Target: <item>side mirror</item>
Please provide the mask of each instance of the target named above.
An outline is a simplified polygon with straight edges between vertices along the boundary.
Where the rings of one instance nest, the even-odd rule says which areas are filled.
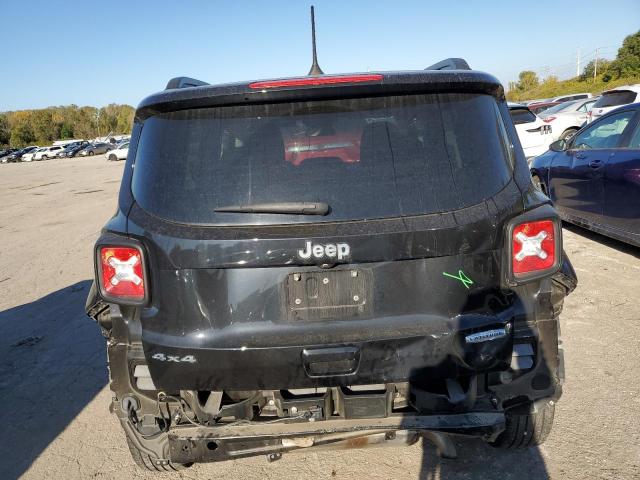
[[[566,151],[568,146],[568,145],[566,141],[567,140],[561,139],[554,142],[552,142],[549,146],[550,151],[559,152]]]

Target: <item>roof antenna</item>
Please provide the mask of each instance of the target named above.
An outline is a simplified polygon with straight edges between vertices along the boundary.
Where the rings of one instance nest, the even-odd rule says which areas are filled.
[[[318,64],[317,59],[316,46],[315,23],[314,6],[311,6],[311,15],[312,37],[312,44],[313,62],[310,70],[308,74],[310,76],[314,76],[323,75],[324,73]]]

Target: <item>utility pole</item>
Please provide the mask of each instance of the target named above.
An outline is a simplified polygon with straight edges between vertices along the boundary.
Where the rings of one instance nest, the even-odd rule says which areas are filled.
[[[577,55],[577,62],[576,77],[579,77],[580,75],[580,66],[581,60],[580,53],[580,48],[578,48]]]
[[[599,48],[596,48],[595,50],[595,54],[594,73],[594,77],[593,75],[594,82],[595,84],[597,74],[598,60]]]

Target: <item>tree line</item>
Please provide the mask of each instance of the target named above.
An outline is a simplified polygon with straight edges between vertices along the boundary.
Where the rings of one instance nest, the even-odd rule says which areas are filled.
[[[135,112],[134,108],[128,105],[111,104],[101,108],[86,106],[80,107],[76,105],[52,107],[41,109],[15,111],[0,113],[0,147],[10,146],[16,148],[32,145],[49,146],[53,141],[78,138],[89,139],[110,134],[125,134],[130,133]]]
[[[598,59],[597,64],[597,70],[595,59],[588,63],[578,77],[569,80],[561,81],[555,76],[550,76],[541,82],[536,73],[529,70],[520,72],[518,81],[508,93],[508,98],[514,100],[524,100],[534,98],[551,97],[579,91],[598,93],[603,90],[627,83],[635,83],[640,82],[640,30],[634,34],[627,36],[624,40],[614,60]]]

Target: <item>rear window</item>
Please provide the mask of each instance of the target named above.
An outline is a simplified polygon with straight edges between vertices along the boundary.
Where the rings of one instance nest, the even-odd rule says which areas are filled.
[[[251,225],[343,221],[407,216],[454,210],[479,203],[502,189],[511,177],[511,162],[497,103],[492,96],[478,94],[430,94],[251,105],[184,110],[156,115],[145,120],[137,149],[132,187],[133,195],[142,208],[157,216],[181,223],[225,225]],[[331,208],[329,214],[324,216],[214,212],[217,207],[276,202],[327,202]]]
[[[513,123],[516,125],[535,122],[537,117],[529,109],[519,108],[511,109],[510,112]]]
[[[598,108],[616,106],[629,104],[635,102],[636,96],[636,92],[625,90],[620,91],[604,92],[602,96],[597,100],[593,107],[594,108]]]

